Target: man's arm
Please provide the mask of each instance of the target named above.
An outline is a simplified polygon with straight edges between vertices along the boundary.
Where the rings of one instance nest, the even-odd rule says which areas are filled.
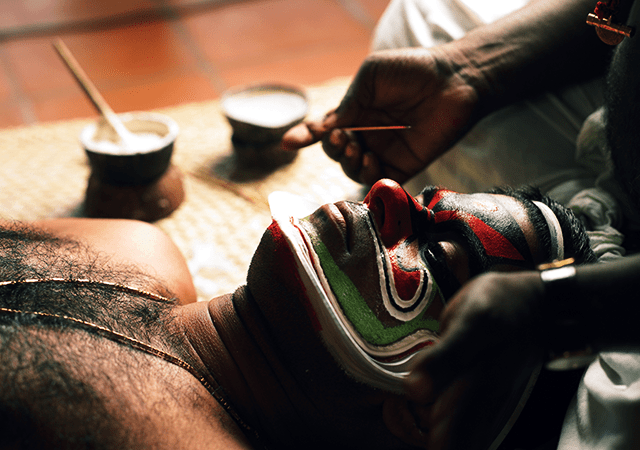
[[[585,23],[588,13],[593,11],[595,0],[534,0],[524,8],[494,23],[477,28],[458,40],[430,49],[417,48],[390,50],[372,53],[364,62],[337,110],[330,112],[324,119],[297,125],[283,137],[283,147],[291,150],[300,148],[321,140],[326,153],[341,164],[345,172],[356,181],[371,184],[384,176],[402,183],[416,174],[445,152],[484,116],[510,103],[568,83],[575,83],[605,72],[611,47],[599,41],[593,28]],[[356,138],[339,129],[350,126],[395,125],[410,124],[412,129],[366,133]],[[627,17],[620,11],[621,20]]]
[[[615,262],[585,266],[576,268],[575,285],[573,299],[577,307],[584,309],[584,319],[583,326],[587,328],[586,337],[588,343],[593,343],[596,349],[605,349],[612,346],[640,345],[640,331],[638,327],[638,319],[640,315],[640,303],[637,296],[640,291],[640,255],[635,255]]]
[[[637,35],[629,39],[625,39],[616,49],[611,65],[607,80],[606,105],[606,127],[607,139],[615,166],[617,177],[634,200],[637,206],[640,207],[640,153],[638,149],[640,145],[640,128],[638,122],[640,115],[640,37]],[[640,25],[640,14],[635,13],[630,24],[637,29]]]
[[[109,263],[121,267],[132,265],[146,274],[159,280],[178,298],[179,303],[184,304],[197,301],[197,294],[186,260],[174,242],[156,226],[140,221],[120,219],[57,218],[33,222],[31,225],[59,238],[69,238],[86,245],[93,251],[105,257]],[[147,284],[133,287],[148,289]],[[167,292],[161,292],[164,296]]]
[[[521,9],[489,25],[474,29],[462,38],[444,46],[461,54],[462,59],[469,68],[479,70],[486,83],[478,85],[482,114],[541,91],[554,88],[567,83],[574,83],[604,74],[612,48],[599,40],[593,27],[586,24],[587,15],[595,8],[596,0],[533,0]],[[632,1],[622,2],[616,20],[625,22]]]

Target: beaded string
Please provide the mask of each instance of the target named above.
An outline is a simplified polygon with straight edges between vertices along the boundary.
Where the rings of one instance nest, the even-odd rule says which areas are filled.
[[[170,354],[143,342],[97,324],[68,316],[35,311],[26,311],[0,307],[0,315],[19,315],[24,314],[32,315],[40,319],[53,319],[71,322],[80,328],[90,331],[115,342],[129,346],[135,349],[160,358],[187,371],[198,380],[235,421],[242,428],[253,434],[258,441],[260,440],[258,433],[242,420],[233,408],[221,395],[218,391],[222,389],[217,383],[215,387],[190,364]],[[98,281],[87,279],[70,279],[51,277],[53,278],[0,281],[0,287],[42,283],[77,284],[102,286],[112,288],[122,292],[138,295],[157,301],[170,302],[169,298],[147,291],[116,283],[105,281]]]

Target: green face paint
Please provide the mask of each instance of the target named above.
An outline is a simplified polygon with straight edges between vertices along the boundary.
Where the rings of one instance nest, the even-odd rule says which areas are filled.
[[[438,332],[439,322],[432,318],[425,318],[426,308],[416,317],[408,321],[395,326],[385,326],[371,309],[349,277],[338,267],[325,245],[317,240],[312,240],[312,245],[317,254],[326,277],[336,298],[347,318],[365,341],[376,346],[385,346],[399,341],[420,329]],[[432,289],[431,298],[424,301],[430,302],[435,295],[437,289]]]

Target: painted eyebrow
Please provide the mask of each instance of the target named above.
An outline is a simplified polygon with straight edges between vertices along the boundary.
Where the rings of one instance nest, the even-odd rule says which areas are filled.
[[[433,197],[437,191],[441,190],[443,188],[436,186],[427,186],[418,194],[423,196],[424,203],[425,207]]]
[[[487,270],[488,268],[488,258],[485,250],[478,240],[476,236],[470,228],[462,222],[452,221],[447,223],[449,226],[445,228],[443,224],[441,229],[436,226],[435,231],[442,233],[449,233],[455,236],[458,243],[460,243],[467,253],[469,274],[472,277]]]
[[[441,228],[436,224],[432,230],[438,232],[448,232],[453,233],[458,237],[458,241],[463,247],[467,253],[469,261],[468,265],[469,273],[471,277],[488,270],[490,264],[490,260],[486,254],[486,249],[480,244],[475,235],[470,229],[461,222],[455,221],[449,223],[450,227]],[[420,194],[423,198],[425,208],[433,198],[436,193],[442,190],[449,190],[441,186],[434,185],[430,185],[424,187]],[[512,196],[505,194],[510,197]]]

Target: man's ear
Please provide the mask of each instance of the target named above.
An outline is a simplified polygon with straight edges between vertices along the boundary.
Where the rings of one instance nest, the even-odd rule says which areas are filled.
[[[407,444],[421,448],[426,448],[428,439],[428,431],[427,427],[430,410],[430,406],[419,405],[400,396],[390,396],[383,401],[383,421],[389,432]]]

